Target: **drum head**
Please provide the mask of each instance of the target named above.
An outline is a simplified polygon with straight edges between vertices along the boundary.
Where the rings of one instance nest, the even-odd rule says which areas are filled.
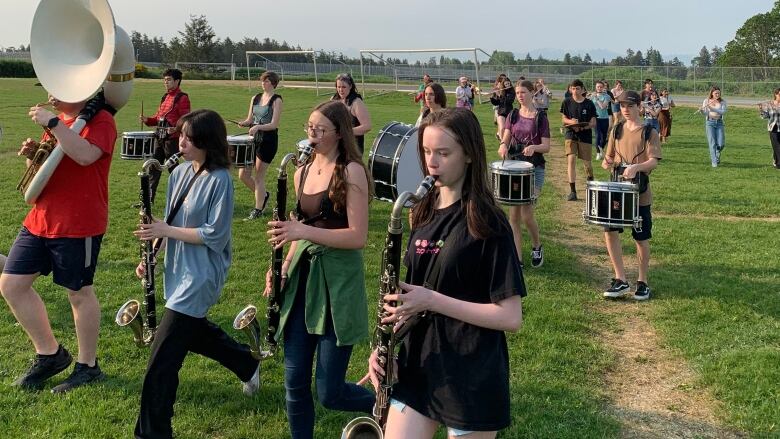
[[[381,129],[379,134],[374,143],[369,158],[369,166],[372,177],[375,182],[375,194],[376,198],[392,202],[402,193],[406,191],[414,192],[419,185],[423,178],[418,151],[418,135],[416,127],[398,122],[391,122]]]
[[[130,131],[128,132],[123,132],[123,138],[154,138],[155,131]]]
[[[508,173],[519,173],[519,174],[532,172],[534,167],[531,163],[525,161],[513,160],[506,160],[502,161],[495,161],[490,164],[491,169],[500,170],[504,171]]]
[[[253,141],[253,137],[251,135],[246,134],[242,135],[237,135],[227,136],[228,144],[233,145],[244,145],[248,144]]]

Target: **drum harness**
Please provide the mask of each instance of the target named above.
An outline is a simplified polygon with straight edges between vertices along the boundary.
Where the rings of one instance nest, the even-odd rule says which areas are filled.
[[[647,148],[647,142],[649,141],[653,128],[652,126],[644,125],[643,128],[643,140],[642,149],[629,161],[625,160],[625,159],[615,146],[615,153],[621,158],[621,164],[614,166],[611,177],[612,181],[618,182],[622,174],[619,170],[624,169],[626,164],[633,164],[634,160],[645,152]],[[649,183],[649,174],[640,171],[632,181],[638,186],[640,194],[645,192],[647,190]],[[616,123],[612,130],[613,143],[615,143],[622,137],[624,121]]]

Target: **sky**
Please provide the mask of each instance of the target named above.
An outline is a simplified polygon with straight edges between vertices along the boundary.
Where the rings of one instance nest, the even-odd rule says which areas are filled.
[[[167,41],[181,31],[191,15],[204,15],[219,38],[229,37],[235,41],[248,37],[262,39],[266,37],[313,49],[340,52],[354,57],[360,49],[429,49],[478,47],[490,54],[493,50],[511,51],[521,58],[528,52],[586,54],[601,51],[624,55],[627,48],[645,50],[652,46],[668,59],[677,55],[697,56],[700,47],[725,46],[745,20],[756,14],[769,11],[775,0],[656,0],[649,2],[636,1],[600,0],[598,10],[587,0],[539,0],[532,2],[517,2],[518,6],[508,6],[514,2],[491,2],[475,9],[473,1],[455,0],[397,0],[382,3],[370,0],[341,0],[334,2],[307,0],[258,1],[254,0],[112,0],[111,4],[116,23],[129,32],[137,31],[150,37],[160,36]],[[34,0],[3,0],[0,16],[0,47],[28,45],[31,24],[38,2]],[[66,35],[67,24],[51,29],[52,36],[60,38]],[[507,6],[502,10],[495,6],[501,3]]]

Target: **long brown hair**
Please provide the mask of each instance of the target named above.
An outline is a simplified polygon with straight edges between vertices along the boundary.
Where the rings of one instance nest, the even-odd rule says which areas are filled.
[[[484,139],[480,124],[473,112],[463,108],[447,108],[430,114],[422,123],[418,131],[418,150],[424,175],[429,175],[423,149],[423,133],[429,126],[435,126],[446,130],[453,135],[458,144],[463,148],[464,155],[472,160],[467,166],[460,203],[467,222],[469,234],[478,239],[484,239],[497,233],[495,218],[505,218],[504,212],[497,206],[488,181]],[[425,197],[412,211],[412,224],[417,227],[427,224],[433,219],[435,200],[438,196],[439,188],[434,188],[432,196]]]
[[[332,100],[324,102],[315,107],[313,111],[317,111],[327,118],[335,126],[336,132],[340,137],[337,148],[339,152],[334,170],[333,181],[328,196],[333,202],[335,212],[346,213],[347,188],[346,171],[348,163],[354,162],[360,165],[365,173],[368,184],[368,203],[373,195],[373,182],[371,176],[362,160],[362,156],[358,149],[352,125],[352,117],[347,106],[341,101]],[[317,154],[316,149],[310,160]]]
[[[719,102],[722,102],[722,92],[719,86],[713,85],[710,90],[708,99],[712,99],[714,91],[721,91],[721,95],[718,99]]]

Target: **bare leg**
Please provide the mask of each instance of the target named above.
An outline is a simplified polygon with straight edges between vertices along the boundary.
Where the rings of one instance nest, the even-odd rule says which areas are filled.
[[[607,248],[613,267],[616,279],[626,281],[625,271],[623,261],[623,255],[620,237],[619,233],[616,231],[611,231],[609,232],[605,232],[605,240]]]
[[[589,180],[593,180],[594,175],[591,162],[583,160],[583,163],[586,175]]]
[[[18,275],[4,273],[0,278],[0,289],[13,314],[32,342],[37,354],[50,355],[56,353],[59,345],[52,332],[45,306],[41,298],[32,287],[33,282],[39,275],[38,273],[29,275]]]
[[[638,280],[647,283],[649,268],[650,255],[650,251],[649,240],[645,240],[636,242],[637,254],[639,261],[639,269]]]
[[[401,412],[391,406],[389,413],[384,435],[384,439],[427,439],[433,437],[439,424],[435,421],[422,415],[418,412],[407,406]]]
[[[576,158],[577,158],[576,154],[567,154],[567,167],[568,183],[576,183]]]
[[[96,297],[93,286],[86,286],[78,291],[73,291],[69,290],[69,299],[71,304],[74,320],[79,348],[77,362],[93,367],[95,364],[100,321],[100,306]]]
[[[255,187],[255,183],[252,177],[252,173],[251,168],[238,168],[238,176],[240,180],[248,189],[254,193]]]
[[[263,162],[259,159],[256,159],[255,164],[254,190],[255,196],[255,208],[262,209],[264,204],[266,191],[265,180],[267,170],[270,164]]]
[[[497,122],[498,128],[497,133],[499,137],[502,135],[504,128],[506,118],[503,116],[497,116]]]
[[[537,248],[541,245],[540,238],[539,227],[534,214],[534,204],[527,204],[519,206],[522,220],[529,233],[533,247]]]
[[[509,220],[513,233],[514,244],[515,244],[517,254],[520,261],[522,264],[522,230],[521,226],[522,218],[520,211],[521,211],[521,206],[510,206],[509,211]]]

